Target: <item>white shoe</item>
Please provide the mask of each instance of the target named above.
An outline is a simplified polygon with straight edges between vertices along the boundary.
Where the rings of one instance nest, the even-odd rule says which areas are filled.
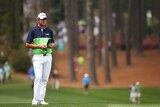
[[[48,105],[48,103],[44,101],[38,103],[41,105]]]
[[[36,102],[32,102],[32,105],[38,105],[38,103]]]

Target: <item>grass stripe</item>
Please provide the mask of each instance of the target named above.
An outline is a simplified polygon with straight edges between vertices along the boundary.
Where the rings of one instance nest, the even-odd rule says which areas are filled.
[[[89,92],[89,96],[85,95],[83,89],[79,88],[62,87],[57,91],[52,89],[51,86],[48,86],[45,101],[49,102],[49,106],[46,107],[160,107],[160,87],[152,87],[148,88],[146,87],[142,87],[142,95],[141,104],[132,104],[129,100],[129,93],[127,88],[119,88],[113,89],[115,88],[107,89],[90,89]],[[6,84],[0,84],[0,107],[33,107],[31,104],[33,93],[33,91],[31,87],[30,88],[31,82],[29,81],[25,81],[21,79],[17,78],[15,79],[17,80],[12,80],[15,82],[11,82]]]

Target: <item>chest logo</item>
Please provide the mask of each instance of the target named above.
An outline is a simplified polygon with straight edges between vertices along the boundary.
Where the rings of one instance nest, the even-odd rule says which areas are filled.
[[[51,35],[49,33],[45,33],[46,36]]]

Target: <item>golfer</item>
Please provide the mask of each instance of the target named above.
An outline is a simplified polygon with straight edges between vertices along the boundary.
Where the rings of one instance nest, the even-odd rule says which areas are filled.
[[[47,84],[51,69],[52,61],[52,57],[51,52],[52,54],[52,49],[54,46],[54,40],[53,35],[54,37],[52,30],[46,26],[47,20],[47,15],[44,13],[39,13],[37,17],[37,25],[32,29],[30,31],[27,38],[26,45],[27,47],[32,48],[32,52],[33,56],[32,60],[35,73],[34,86],[34,93],[32,103],[32,105],[37,105],[39,104],[44,105],[48,105],[48,104],[44,99],[45,97]]]

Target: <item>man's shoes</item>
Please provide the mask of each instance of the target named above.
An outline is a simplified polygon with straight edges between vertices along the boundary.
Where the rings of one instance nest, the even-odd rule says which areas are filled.
[[[32,102],[32,105],[38,105],[38,102]]]
[[[48,105],[48,103],[44,101],[36,102],[38,101],[32,101],[32,105]]]
[[[48,105],[48,103],[44,101],[38,103],[41,105]]]

